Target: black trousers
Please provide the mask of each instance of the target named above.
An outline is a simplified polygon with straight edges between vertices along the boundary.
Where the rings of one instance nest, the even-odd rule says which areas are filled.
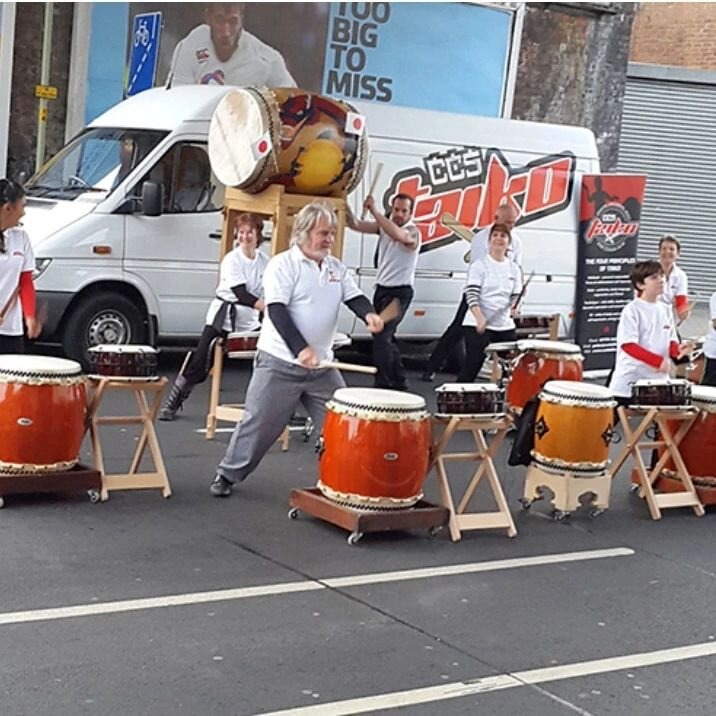
[[[427,367],[429,372],[438,372],[446,362],[450,354],[463,338],[462,324],[468,308],[465,298],[463,296],[453,319],[438,341],[428,360]]]
[[[378,371],[375,380],[375,387],[380,388],[403,390],[407,388],[407,378],[395,337],[396,330],[405,315],[415,293],[411,286],[386,287],[377,285],[374,294],[373,303],[375,310],[379,313],[383,310],[395,299],[399,301],[399,313],[398,317],[386,323],[384,329],[381,333],[373,334],[373,362]]]
[[[217,329],[211,325],[205,325],[198,344],[193,351],[184,371],[183,376],[190,384],[195,385],[203,382],[207,378],[212,357],[210,352],[215,340],[220,337],[225,336],[225,332]]]
[[[702,379],[701,384],[707,386],[712,386],[716,387],[716,358],[705,358],[705,367]]]
[[[25,345],[24,336],[0,335],[0,354],[25,354]]]
[[[457,379],[460,383],[473,382],[479,374],[485,359],[485,349],[490,343],[516,341],[516,330],[512,329],[500,331],[487,329],[481,334],[477,332],[475,326],[463,326],[463,334],[465,338],[467,355],[465,363]]]

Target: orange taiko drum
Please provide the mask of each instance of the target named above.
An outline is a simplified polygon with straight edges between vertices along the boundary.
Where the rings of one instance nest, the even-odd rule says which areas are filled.
[[[428,470],[431,430],[425,401],[421,396],[390,390],[362,388],[340,388],[327,404],[327,413],[321,438],[318,487],[325,497],[338,503],[361,509],[399,509],[411,507],[422,497],[422,487]]]
[[[79,364],[68,360],[38,356],[0,355],[0,473],[38,473],[67,470],[76,465],[86,427],[87,408],[86,381]]]
[[[691,390],[691,405],[699,409],[699,414],[679,445],[679,451],[701,501],[706,505],[716,504],[716,388],[705,386],[693,386]],[[669,459],[655,484],[657,489],[667,492],[683,492],[683,486],[677,474],[673,460]],[[676,421],[668,422],[669,429],[672,435],[679,429],[680,423]]]
[[[578,345],[557,341],[535,340],[519,340],[517,344],[519,355],[516,359],[506,394],[506,401],[514,411],[520,412],[529,399],[538,395],[543,385],[550,380],[569,381],[581,381],[583,376],[582,362],[584,358]]]
[[[271,184],[283,185],[288,193],[340,196],[350,192],[360,183],[368,154],[364,118],[346,102],[295,88],[250,88],[233,89],[226,94],[217,106],[210,124],[208,148],[211,165],[216,176],[225,185],[239,188],[251,193],[259,192]]]
[[[545,384],[539,395],[540,401],[535,424],[535,440],[532,455],[537,466],[548,472],[563,474],[569,472],[581,477],[591,477],[603,475],[608,464],[609,448],[614,433],[613,416],[616,403],[609,390],[603,387],[575,381],[550,381]]]

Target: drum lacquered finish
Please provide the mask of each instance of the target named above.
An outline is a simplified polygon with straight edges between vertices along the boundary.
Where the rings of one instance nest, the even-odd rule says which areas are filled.
[[[441,385],[435,389],[438,414],[443,415],[496,415],[504,413],[504,393],[496,384],[466,383],[454,383]]]
[[[158,352],[154,347],[143,345],[106,345],[102,344],[89,349],[88,352],[91,375],[102,377],[153,377],[157,376],[158,360]]]
[[[362,118],[348,103],[295,88],[238,88],[226,94],[217,107],[211,121],[208,146],[212,170],[223,184],[240,188],[252,193],[261,191],[270,184],[283,184],[290,193],[340,196],[353,190],[361,181],[367,157],[367,141]]]
[[[358,508],[401,509],[414,505],[422,496],[422,486],[427,474],[431,434],[429,418],[423,397],[412,394],[380,389],[343,388],[336,391],[327,405],[328,410],[323,428],[318,487],[325,496],[334,501]]]
[[[256,351],[259,334],[259,331],[253,332],[235,332],[228,335],[225,341],[225,347],[226,351],[229,355],[233,353],[242,352]]]
[[[537,396],[545,383],[552,380],[565,381],[581,381],[583,376],[582,362],[583,358],[579,346],[565,342],[534,340],[523,340],[517,342],[520,354],[516,361],[506,393],[506,401],[512,409],[520,412],[530,398]]]
[[[699,409],[699,414],[681,442],[679,448],[681,456],[698,494],[703,504],[708,505],[716,504],[716,388],[707,386],[692,386],[692,406]],[[677,476],[674,462],[670,458],[655,484],[655,488],[668,492],[683,492],[683,486]],[[673,435],[681,425],[674,421],[667,423]]]
[[[38,473],[67,470],[76,465],[86,427],[87,405],[86,382],[79,364],[72,361],[50,357],[2,355],[0,359],[0,473]]]
[[[532,454],[537,465],[546,471],[562,473],[568,471],[580,476],[597,476],[603,474],[608,464],[609,448],[613,434],[613,416],[616,403],[609,390],[603,387],[575,381],[551,381],[546,383],[539,395],[540,402],[535,425],[535,442]]]

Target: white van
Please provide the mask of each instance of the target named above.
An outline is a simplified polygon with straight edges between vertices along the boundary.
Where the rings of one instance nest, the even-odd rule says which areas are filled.
[[[28,198],[25,225],[35,248],[38,304],[45,315],[43,339],[60,341],[69,356],[82,359],[88,346],[104,343],[183,343],[198,338],[216,283],[224,189],[212,174],[206,149],[208,126],[215,107],[228,88],[200,86],[150,89],[119,104],[96,119],[55,156],[26,185]],[[369,167],[360,188],[348,198],[358,214],[371,177],[380,161],[384,166],[375,196],[386,204],[393,193],[400,190],[415,196],[415,218],[424,237],[417,271],[415,300],[399,331],[402,338],[426,340],[439,336],[453,317],[466,273],[465,255],[469,247],[441,224],[442,213],[452,213],[470,228],[490,224],[495,206],[506,199],[520,208],[518,230],[523,240],[525,273],[536,271],[523,308],[525,313],[563,313],[565,334],[574,305],[580,175],[600,171],[594,135],[586,129],[474,117],[367,104],[359,108],[366,116],[370,147]],[[373,265],[376,237],[347,232],[342,260],[354,271],[363,289],[371,296],[375,273]],[[363,325],[345,310],[339,329],[356,337],[367,336]]]

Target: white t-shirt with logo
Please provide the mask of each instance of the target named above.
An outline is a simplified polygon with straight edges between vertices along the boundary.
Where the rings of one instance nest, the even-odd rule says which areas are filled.
[[[0,253],[0,313],[4,308],[8,301],[19,285],[21,273],[34,270],[35,266],[34,255],[29,237],[23,229],[17,227],[4,230],[5,244],[5,253]],[[23,335],[24,331],[21,302],[18,296],[0,324],[0,335],[11,336]]]
[[[476,232],[471,242],[470,255],[470,262],[473,263],[476,261],[484,259],[489,253],[489,238],[492,225]],[[508,258],[511,258],[518,266],[522,266],[522,241],[516,231],[511,231],[511,241],[507,253]]]
[[[415,272],[419,256],[420,246],[420,235],[417,226],[410,221],[400,228],[405,229],[416,243],[415,247],[411,248],[400,242],[392,239],[381,229],[378,238],[378,266],[376,280],[376,284],[386,287],[408,286],[414,286]]]
[[[264,299],[267,306],[273,303],[285,304],[294,324],[321,361],[331,360],[333,356],[332,346],[341,304],[363,294],[355,283],[346,266],[333,256],[328,256],[319,264],[305,255],[297,245],[270,259],[264,275]],[[263,322],[257,348],[292,364],[298,361],[271,321],[269,308]]]
[[[631,397],[632,387],[637,380],[652,380],[667,379],[668,375],[633,357],[620,348],[623,344],[634,343],[659,356],[668,357],[671,342],[677,339],[671,310],[662,301],[649,302],[638,297],[627,304],[622,311],[617,330],[617,352],[614,372],[609,387],[617,397]]]
[[[241,249],[237,247],[225,255],[221,262],[219,283],[216,292],[216,298],[211,301],[206,318],[206,324],[211,326],[217,313],[224,302],[235,304],[235,322],[233,328],[230,315],[228,311],[223,324],[223,330],[242,332],[258,330],[260,326],[259,317],[259,311],[251,307],[238,304],[236,295],[231,289],[236,286],[245,285],[247,292],[259,298],[263,296],[263,277],[269,258],[258,250],[253,260],[247,257]]]
[[[288,71],[283,58],[280,53],[245,30],[241,31],[237,48],[230,58],[225,62],[220,61],[216,55],[208,25],[204,24],[197,27],[178,43],[173,53],[170,75],[172,85],[201,84],[226,85],[241,86],[296,87],[295,81]]]
[[[488,254],[483,260],[479,260],[470,264],[466,282],[466,286],[480,286],[479,308],[487,320],[487,329],[501,331],[515,328],[515,323],[510,314],[511,302],[511,296],[518,294],[522,288],[521,270],[511,259],[506,258],[502,261],[497,261]],[[475,326],[476,322],[473,313],[468,309],[462,324],[468,326]]]
[[[704,353],[708,359],[716,360],[716,330],[714,327],[714,322],[716,319],[716,291],[711,296],[709,304],[710,308],[709,315],[710,319],[709,324],[709,328],[704,345]]]
[[[669,276],[665,281],[664,291],[660,297],[661,300],[669,306],[673,306],[677,295],[688,296],[688,281],[686,273],[678,265],[674,264]]]

